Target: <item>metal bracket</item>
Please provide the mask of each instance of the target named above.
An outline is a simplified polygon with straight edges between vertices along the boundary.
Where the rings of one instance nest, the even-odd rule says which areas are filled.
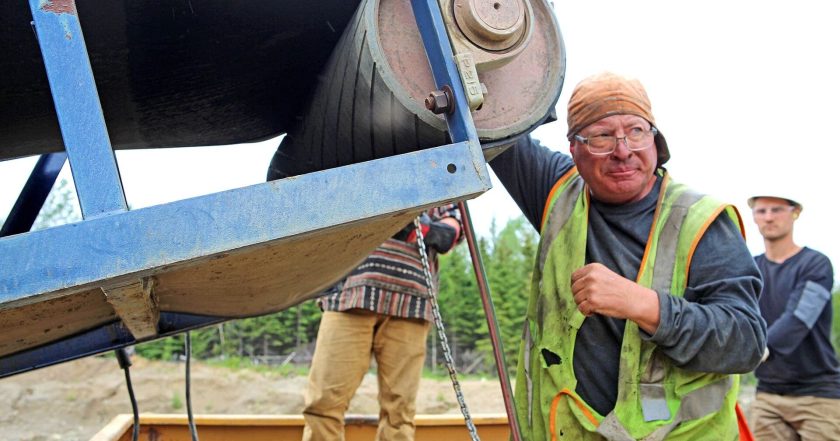
[[[138,340],[154,337],[158,334],[158,324],[160,316],[157,297],[154,292],[155,279],[151,277],[145,277],[142,279],[126,285],[101,288],[108,302],[113,308],[134,337]]]
[[[487,92],[480,83],[479,73],[498,68],[512,61],[527,46],[532,32],[533,12],[529,0],[499,0],[492,2],[473,0],[437,0],[452,48],[460,79],[464,87],[467,101],[471,111],[480,110]]]
[[[469,107],[472,111],[479,110],[484,102],[484,96],[482,88],[478,78],[478,74],[475,67],[475,63],[471,52],[455,53],[455,59],[461,81],[464,87],[467,100]]]

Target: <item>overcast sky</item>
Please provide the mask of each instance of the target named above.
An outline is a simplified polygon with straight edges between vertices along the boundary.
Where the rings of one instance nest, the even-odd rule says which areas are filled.
[[[685,2],[567,1],[554,3],[567,48],[567,80],[557,108],[565,121],[565,105],[574,85],[585,76],[606,69],[638,77],[648,90],[657,124],[668,140],[673,159],[667,165],[674,179],[738,205],[746,223],[748,244],[755,253],[763,251],[763,244],[745,201],[749,195],[762,192],[782,193],[804,204],[804,211],[796,225],[795,240],[828,254],[836,266],[840,264],[840,236],[835,232],[840,213],[835,195],[839,143],[834,132],[838,126],[840,86],[838,6],[835,2],[723,1]],[[561,139],[567,126],[564,121],[545,128],[544,139]],[[557,141],[559,149],[567,151],[567,144]]]
[[[745,219],[749,248],[756,254],[764,249],[744,199],[757,192],[775,192],[803,202],[805,209],[796,226],[796,241],[828,254],[836,266],[840,263],[840,236],[835,232],[840,213],[835,193],[840,141],[837,134],[840,85],[838,8],[834,2],[722,1],[686,2],[664,1],[587,1],[555,1],[555,11],[564,38],[567,54],[566,83],[557,106],[560,120],[538,129],[534,134],[546,145],[567,153],[565,108],[573,86],[585,76],[607,70],[639,78],[648,90],[657,124],[668,140],[673,159],[667,165],[674,179],[737,205]],[[229,147],[117,152],[128,202],[136,208],[261,182],[277,141]],[[476,229],[485,235],[494,216],[500,224],[520,212],[498,183],[495,188],[470,203]],[[0,218],[5,217],[35,160],[0,161]]]

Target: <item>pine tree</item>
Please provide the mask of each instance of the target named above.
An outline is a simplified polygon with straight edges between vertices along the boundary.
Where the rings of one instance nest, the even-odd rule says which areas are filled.
[[[455,248],[446,255],[441,256],[439,271],[440,282],[438,294],[438,301],[442,318],[451,348],[454,353],[453,358],[457,366],[463,355],[475,349],[475,344],[478,330],[476,324],[483,316],[480,300],[468,258],[468,248],[464,245]]]
[[[521,338],[527,304],[528,294],[535,237],[532,229],[524,218],[520,217],[509,221],[501,231],[491,237],[493,248],[488,254],[487,263],[488,282],[490,286],[506,362],[509,370],[514,368]],[[493,354],[490,339],[483,339],[480,347],[489,355]]]

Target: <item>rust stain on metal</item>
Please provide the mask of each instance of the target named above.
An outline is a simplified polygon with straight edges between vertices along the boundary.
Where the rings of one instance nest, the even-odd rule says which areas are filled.
[[[57,14],[64,14],[77,15],[75,0],[46,0],[41,3],[40,9],[46,12],[51,12]]]

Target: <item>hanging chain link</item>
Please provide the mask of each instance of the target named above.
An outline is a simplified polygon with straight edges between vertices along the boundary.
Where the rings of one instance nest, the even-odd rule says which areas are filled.
[[[453,359],[444,328],[438,305],[430,268],[429,260],[427,254],[421,224],[418,216],[414,221],[417,240],[417,244],[423,265],[425,279],[430,300],[435,323],[442,348],[446,365],[459,405],[472,440],[476,441],[480,440],[475,426],[469,413],[459,381],[458,381]]]

